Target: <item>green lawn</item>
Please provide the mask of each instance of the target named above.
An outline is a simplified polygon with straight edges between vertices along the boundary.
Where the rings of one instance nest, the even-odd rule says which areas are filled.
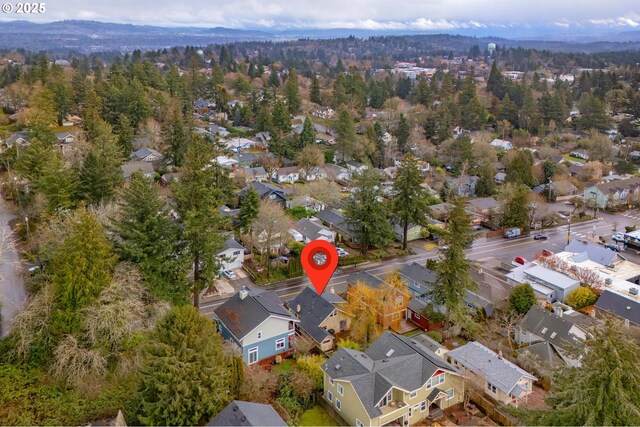
[[[282,363],[274,365],[273,364],[272,371],[273,375],[277,375],[281,373],[289,372],[293,370],[295,366],[295,361],[292,359],[287,359],[282,362]]]
[[[569,153],[562,156],[566,159],[572,161],[580,162],[581,163],[585,163],[586,161],[587,160],[571,156]]]
[[[401,334],[406,337],[411,337],[422,333],[423,331],[420,329],[416,329],[416,330],[408,332]]]
[[[298,424],[301,426],[338,426],[340,425],[319,406],[315,406],[310,409],[304,412],[301,416]]]

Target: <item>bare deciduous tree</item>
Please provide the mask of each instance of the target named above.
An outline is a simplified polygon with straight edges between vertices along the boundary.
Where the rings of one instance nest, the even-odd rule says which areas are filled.
[[[285,214],[284,210],[278,203],[269,200],[261,202],[257,217],[253,224],[254,243],[262,254],[266,253],[267,257],[273,252],[278,253],[279,249],[291,239],[291,235],[287,231],[293,227],[293,221]],[[267,262],[267,275],[270,275],[270,262]]]

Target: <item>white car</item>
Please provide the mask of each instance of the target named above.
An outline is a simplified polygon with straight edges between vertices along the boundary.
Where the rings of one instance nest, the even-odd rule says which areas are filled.
[[[349,255],[349,252],[343,249],[338,247],[337,249],[336,247],[337,252],[339,257],[345,257]]]
[[[612,240],[616,241],[617,242],[624,242],[624,233],[618,232],[612,236]]]
[[[228,278],[229,279],[233,279],[237,278],[237,277],[236,273],[231,270],[224,270],[223,272],[224,276]]]

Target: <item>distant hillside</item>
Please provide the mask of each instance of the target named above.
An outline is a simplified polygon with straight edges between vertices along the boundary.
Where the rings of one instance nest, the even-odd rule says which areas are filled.
[[[352,36],[363,38],[375,36],[399,36],[426,35],[438,37],[437,32],[398,31],[388,30],[382,31],[355,29],[293,29],[278,31],[243,30],[219,27],[213,28],[203,28],[187,27],[175,28],[126,24],[119,24],[90,21],[69,20],[42,24],[25,21],[13,21],[0,24],[0,49],[14,49],[23,48],[34,51],[45,50],[62,52],[73,50],[84,52],[114,50],[125,51],[154,49],[188,45],[204,46],[210,44],[230,43],[248,41],[265,41],[294,40],[302,38],[319,39],[328,39]],[[451,48],[465,50],[474,44],[483,44],[489,41],[495,41],[507,47],[514,47],[518,46],[556,51],[570,51],[585,52],[629,50],[640,49],[640,31],[631,31],[619,33],[593,34],[582,36],[573,32],[555,32],[543,37],[526,37],[521,33],[517,34],[523,39],[515,40],[516,34],[505,34],[504,30],[486,28],[481,30],[462,29],[453,31],[461,37],[451,38],[454,43]]]

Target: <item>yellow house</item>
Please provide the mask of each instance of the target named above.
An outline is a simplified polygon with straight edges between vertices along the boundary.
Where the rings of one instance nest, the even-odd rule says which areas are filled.
[[[339,296],[332,292],[325,292],[321,297],[313,288],[307,287],[288,304],[290,311],[301,320],[296,326],[298,334],[307,336],[311,338],[321,350],[325,352],[333,350],[335,346],[335,341],[334,334],[340,332],[348,330],[351,326],[352,315],[348,313],[344,310],[345,301]]]
[[[348,425],[357,426],[381,426],[391,423],[407,426],[428,418],[436,418],[442,415],[442,410],[463,401],[463,379],[453,367],[417,341],[389,332],[385,332],[364,352],[341,348],[323,365],[324,375],[324,400],[332,406]]]

